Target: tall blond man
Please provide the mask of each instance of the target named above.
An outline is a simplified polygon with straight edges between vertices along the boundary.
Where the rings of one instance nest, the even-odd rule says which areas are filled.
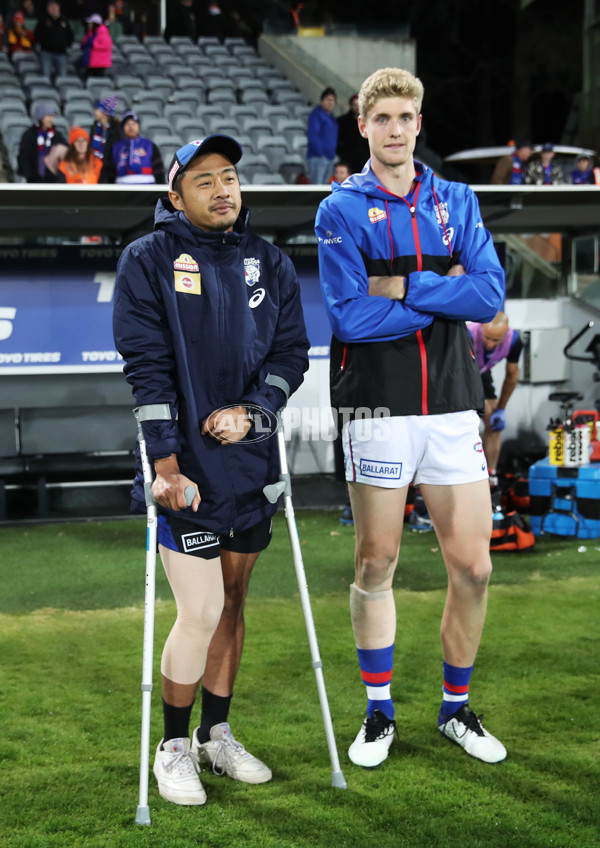
[[[503,744],[484,729],[478,716],[469,706],[469,684],[484,625],[491,565],[489,547],[492,514],[486,462],[478,429],[484,402],[480,375],[472,351],[465,321],[490,321],[503,303],[505,280],[491,237],[483,225],[477,199],[468,186],[444,181],[412,157],[421,126],[422,82],[405,70],[385,67],[366,78],[359,93],[359,130],[369,143],[370,158],[362,172],[335,186],[320,206],[316,221],[322,291],[333,335],[331,347],[331,399],[342,426],[345,465],[356,534],[355,573],[350,593],[351,618],[367,701],[366,717],[347,754],[355,764],[374,768],[386,759],[396,731],[395,709],[391,694],[396,622],[392,584],[399,557],[405,500],[410,482],[420,486],[437,535],[448,576],[448,590],[442,618],[443,692],[437,723],[439,731],[481,761],[498,762],[507,756]],[[410,621],[401,621],[401,629],[410,628]]]

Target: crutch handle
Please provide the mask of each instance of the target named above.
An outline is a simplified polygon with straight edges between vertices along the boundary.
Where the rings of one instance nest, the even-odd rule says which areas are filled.
[[[265,486],[263,489],[263,492],[268,501],[272,504],[277,502],[281,495],[285,492],[286,486],[285,481],[280,480],[279,482]]]

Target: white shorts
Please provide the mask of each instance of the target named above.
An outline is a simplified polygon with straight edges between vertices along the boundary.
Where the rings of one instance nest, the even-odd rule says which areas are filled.
[[[488,469],[479,432],[479,416],[474,410],[422,416],[396,416],[387,418],[354,420],[344,426],[342,434],[346,480],[387,488],[400,488],[410,484],[457,485],[488,479]]]

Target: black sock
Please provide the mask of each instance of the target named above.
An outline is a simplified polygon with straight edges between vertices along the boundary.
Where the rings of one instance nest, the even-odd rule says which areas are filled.
[[[165,702],[163,697],[164,741],[172,739],[190,737],[189,727],[191,714],[194,702],[185,707],[176,707]]]
[[[202,703],[201,722],[197,736],[200,743],[210,740],[210,729],[219,723],[227,721],[232,695],[223,697],[213,694],[202,686]]]

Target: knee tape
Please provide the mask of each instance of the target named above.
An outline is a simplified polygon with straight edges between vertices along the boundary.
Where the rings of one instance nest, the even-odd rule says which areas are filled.
[[[357,648],[370,650],[384,648],[394,643],[396,630],[396,614],[394,598],[392,589],[372,593],[366,592],[353,583],[350,587],[350,607],[352,624]]]
[[[160,547],[161,558],[177,605],[177,618],[168,637],[162,654],[161,673],[171,681],[181,684],[195,684],[201,679],[204,673],[209,645],[219,622],[224,604],[224,593],[221,563],[219,558],[204,560]]]

